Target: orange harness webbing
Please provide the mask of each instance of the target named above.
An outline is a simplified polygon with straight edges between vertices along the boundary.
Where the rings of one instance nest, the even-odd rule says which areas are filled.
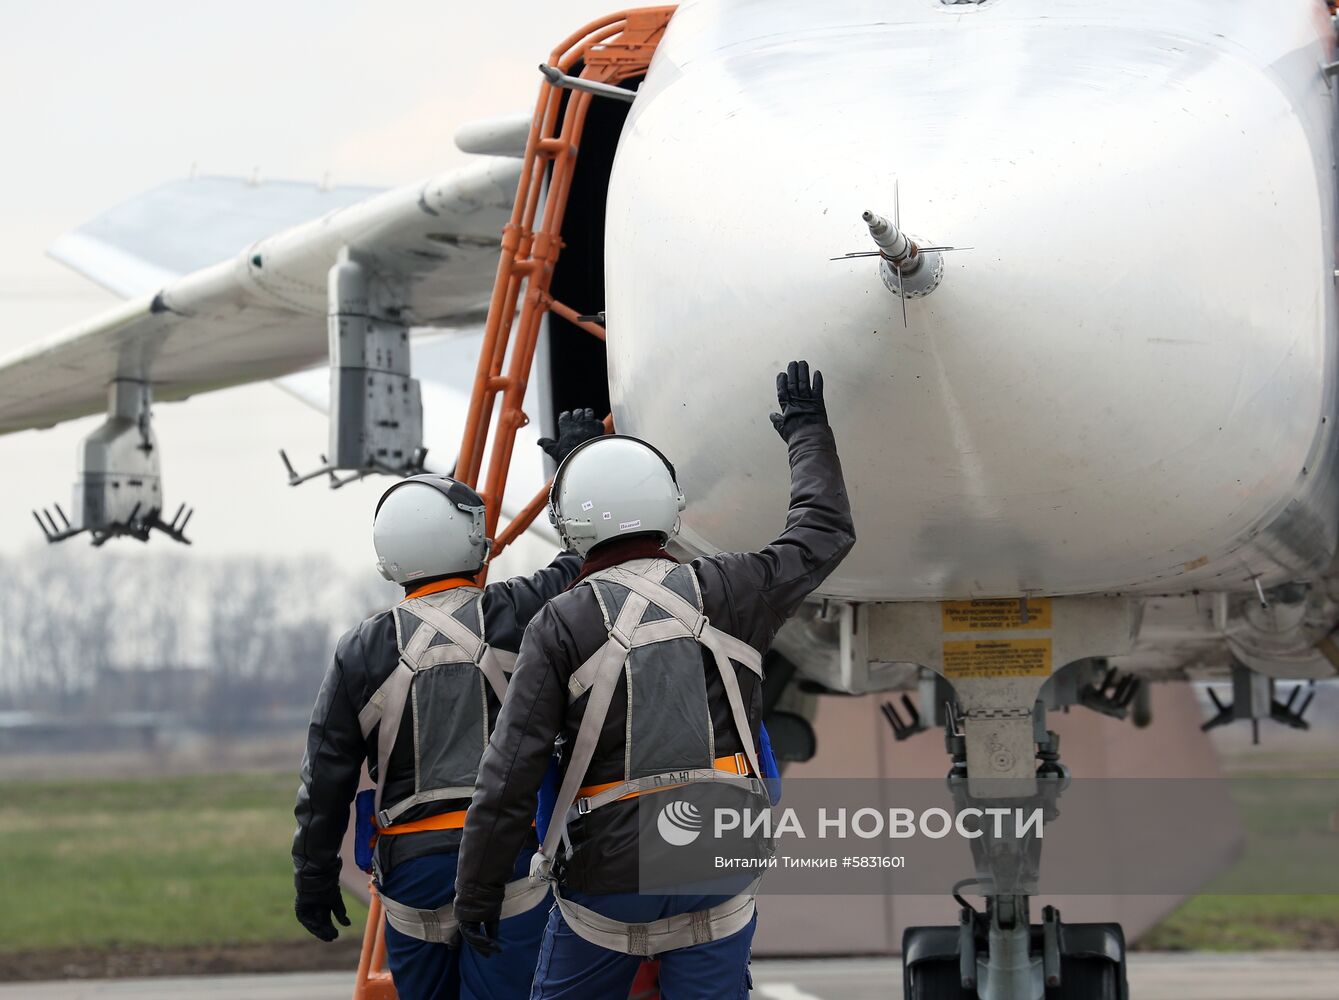
[[[425,817],[419,820],[403,823],[399,823],[387,828],[378,827],[374,836],[389,836],[437,830],[463,829],[467,810],[457,810]]]
[[[418,820],[395,824],[391,827],[377,828],[377,835],[387,836],[437,830],[463,829],[467,810],[457,810],[429,816]]]
[[[749,772],[748,760],[742,752],[717,758],[713,762],[713,766],[716,770],[746,776]],[[587,797],[595,795],[607,789],[623,784],[622,780],[585,786],[578,793],[580,797]],[[646,793],[638,791],[621,797],[616,801],[622,801],[635,798]],[[661,791],[682,786],[670,784],[649,791]]]

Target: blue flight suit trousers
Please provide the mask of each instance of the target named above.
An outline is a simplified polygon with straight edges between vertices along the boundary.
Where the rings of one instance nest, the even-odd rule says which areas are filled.
[[[386,926],[386,959],[400,1000],[523,1000],[530,995],[532,979],[550,905],[547,899],[532,909],[501,921],[498,939],[504,950],[500,955],[485,959],[459,939],[455,947],[419,940]],[[425,855],[395,866],[383,885],[386,896],[406,905],[432,910],[454,900],[458,854],[454,852]],[[518,860],[513,877],[522,877],[528,873],[531,852],[527,851]]]
[[[605,949],[585,941],[572,931],[555,905],[550,910],[535,974],[530,1000],[626,1000],[642,958]],[[660,998],[669,1000],[747,1000],[751,986],[749,960],[757,916],[737,933],[719,940],[667,952],[657,956],[660,963]],[[710,907],[726,900],[728,896],[639,895],[634,893],[588,894],[566,889],[563,896],[607,917],[625,922],[644,922]]]

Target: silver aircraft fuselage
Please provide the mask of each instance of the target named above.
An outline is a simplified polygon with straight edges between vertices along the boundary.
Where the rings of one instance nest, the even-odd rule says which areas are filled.
[[[796,356],[823,370],[861,541],[822,593],[857,600],[934,600],[975,596],[1220,589],[1315,576],[1328,566],[1336,545],[1334,103],[1322,66],[1333,58],[1334,30],[1322,1],[1002,0],[953,4],[935,0],[688,2],[675,15],[625,127],[612,174],[607,217],[606,275],[610,382],[618,428],[651,439],[674,460],[689,499],[682,538],[699,551],[756,547],[774,533],[787,497],[782,448],[766,418],[772,372]],[[920,242],[971,248],[945,254],[940,286],[904,304],[880,279],[879,258],[828,259],[873,246],[862,210],[889,217]]]

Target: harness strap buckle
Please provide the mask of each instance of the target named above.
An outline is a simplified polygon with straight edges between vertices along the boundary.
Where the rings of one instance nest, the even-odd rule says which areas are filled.
[[[586,816],[591,810],[590,797],[582,797],[577,800],[576,807],[577,816]]]
[[[702,635],[710,626],[709,618],[705,614],[701,614],[698,618],[693,627],[693,639],[700,641]]]
[[[650,946],[648,928],[647,924],[629,924],[627,928],[628,946],[628,954],[650,957],[652,953]]]
[[[626,651],[630,651],[632,647],[632,638],[621,630],[616,623],[609,628],[609,637]]]

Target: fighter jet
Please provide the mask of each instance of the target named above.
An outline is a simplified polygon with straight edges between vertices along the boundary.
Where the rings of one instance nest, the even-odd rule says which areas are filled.
[[[1305,729],[1306,685],[1337,673],[1339,469],[1336,459],[1335,26],[1323,1],[1117,0],[698,1],[611,18],[574,35],[545,60],[535,113],[479,123],[456,138],[475,163],[389,192],[203,178],[164,186],[83,226],[53,247],[55,257],[127,298],[125,305],[0,363],[0,433],[50,425],[107,409],[107,422],[83,443],[72,510],[37,515],[47,538],[185,537],[187,511],[167,518],[151,404],[250,381],[276,379],[330,411],[329,449],[307,470],[283,456],[291,482],[455,470],[499,502],[503,541],[525,539],[547,473],[513,446],[592,393],[606,400],[614,428],[655,441],[675,462],[688,497],[680,543],[687,554],[756,547],[786,499],[764,413],[769,375],[792,356],[822,361],[860,537],[859,547],[778,640],[778,657],[811,690],[853,694],[922,689],[923,699],[888,711],[899,737],[941,724],[966,793],[983,798],[1044,795],[1060,774],[1044,713],[1073,705],[1147,721],[1146,681],[1230,676],[1235,697],[1207,725],[1270,720]],[[1030,924],[1027,893],[987,893],[988,911],[908,940],[907,996],[1124,996],[1123,942],[1109,925]],[[1099,970],[1065,975],[1080,941]]]

